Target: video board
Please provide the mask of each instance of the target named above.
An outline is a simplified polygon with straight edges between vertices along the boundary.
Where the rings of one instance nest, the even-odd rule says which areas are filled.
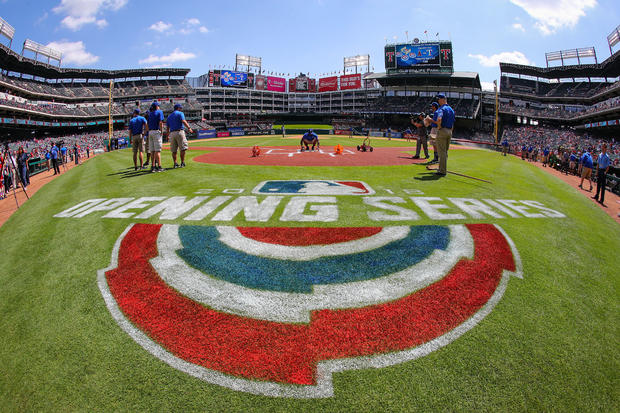
[[[453,69],[452,42],[427,42],[425,43],[413,43],[390,45],[385,45],[385,67],[387,72],[408,72],[420,70],[433,70],[452,73]]]
[[[248,73],[242,72],[238,72],[227,70],[223,70],[225,71],[221,71],[221,75],[220,79],[222,87],[237,87],[248,88]]]

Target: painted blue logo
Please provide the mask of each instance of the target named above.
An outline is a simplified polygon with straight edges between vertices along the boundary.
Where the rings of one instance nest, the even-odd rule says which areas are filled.
[[[274,181],[267,181],[261,182],[258,186],[253,189],[252,193],[257,194],[299,195],[371,195],[375,193],[373,189],[365,183],[361,181],[346,181],[324,180],[290,180],[282,181],[276,180]]]

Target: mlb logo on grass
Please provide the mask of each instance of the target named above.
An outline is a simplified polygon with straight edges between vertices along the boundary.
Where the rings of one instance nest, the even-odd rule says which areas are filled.
[[[257,194],[301,195],[372,195],[376,192],[368,185],[361,181],[346,181],[324,180],[274,180],[272,181],[264,181],[260,183],[253,189],[252,193]]]

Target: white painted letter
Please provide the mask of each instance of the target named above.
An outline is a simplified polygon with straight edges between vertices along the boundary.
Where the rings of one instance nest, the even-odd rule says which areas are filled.
[[[263,202],[259,203],[256,196],[242,196],[234,200],[219,212],[212,218],[212,221],[230,221],[243,210],[246,221],[257,221],[264,222],[268,221],[283,198],[282,196],[267,196]]]
[[[312,222],[333,222],[338,220],[339,212],[336,204],[337,200],[336,197],[308,196],[304,196],[300,197],[293,197],[286,206],[279,221]],[[311,203],[329,203],[335,205],[313,205],[309,206],[309,210],[316,212],[315,214],[311,215],[304,214],[307,205]]]
[[[460,214],[445,214],[437,210],[441,209],[446,209],[451,208],[444,204],[431,204],[430,201],[442,201],[442,199],[438,197],[411,197],[411,200],[430,218],[434,220],[442,220],[461,219],[465,219],[466,217]]]
[[[376,211],[367,213],[369,218],[374,221],[397,221],[418,220],[419,216],[417,213],[409,209],[395,205],[391,203],[403,203],[407,202],[403,198],[397,197],[364,197],[363,202],[368,205],[381,209],[396,212],[396,214],[388,214]]]

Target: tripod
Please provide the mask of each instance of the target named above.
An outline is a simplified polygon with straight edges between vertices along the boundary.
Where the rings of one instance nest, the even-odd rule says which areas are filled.
[[[12,173],[13,179],[12,185],[13,189],[13,193],[15,200],[17,208],[19,208],[19,205],[16,194],[16,187],[18,182],[15,178],[17,175],[17,167],[13,158],[10,153],[9,149],[8,144],[5,144],[3,155],[3,161],[2,166],[0,170],[0,174],[3,179],[6,171],[10,174]],[[22,181],[21,187],[24,193],[28,199],[30,199]]]

